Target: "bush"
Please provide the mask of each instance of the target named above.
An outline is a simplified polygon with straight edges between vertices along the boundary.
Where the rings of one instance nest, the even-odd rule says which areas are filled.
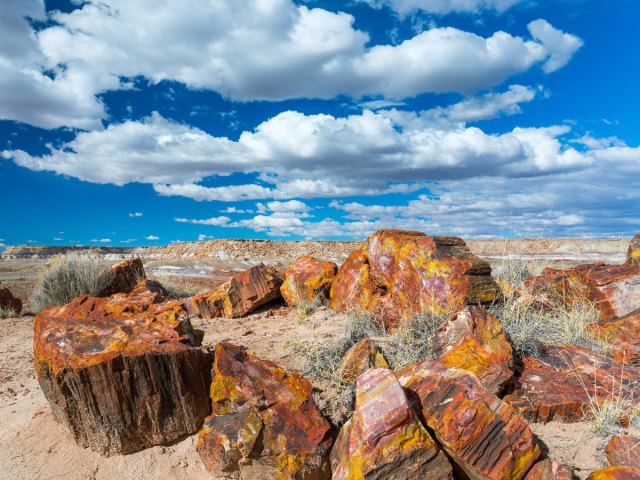
[[[383,354],[395,372],[411,364],[419,362],[428,358],[434,358],[433,349],[433,341],[434,333],[437,328],[449,316],[445,314],[438,315],[425,312],[416,314],[402,322],[399,329],[390,335],[386,335],[381,341]]]
[[[0,307],[0,319],[12,318],[17,317],[17,312],[11,308],[6,308]]]
[[[56,305],[65,305],[75,298],[84,294],[95,295],[109,284],[113,278],[113,274],[110,269],[96,257],[83,257],[62,255],[53,258],[40,274],[31,301],[34,311],[38,312],[49,306]]]

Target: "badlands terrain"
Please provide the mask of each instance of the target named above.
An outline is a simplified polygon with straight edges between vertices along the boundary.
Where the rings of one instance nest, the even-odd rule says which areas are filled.
[[[147,277],[190,296],[209,292],[237,273],[263,263],[281,271],[303,254],[341,265],[363,242],[292,242],[224,240],[159,247],[89,250],[82,248],[70,250],[57,247],[9,247],[0,258],[0,289],[7,288],[24,303],[22,317],[0,319],[0,477],[7,479],[50,479],[59,478],[82,479],[151,479],[155,478],[198,479],[224,478],[207,471],[196,449],[198,434],[184,435],[177,439],[124,455],[103,456],[92,449],[78,445],[66,426],[53,418],[52,409],[39,385],[34,368],[34,316],[30,299],[40,271],[50,262],[53,255],[72,253],[81,256],[98,255],[107,267],[119,261],[137,257],[142,259]],[[287,371],[303,372],[307,359],[301,351],[311,342],[317,344],[329,343],[341,337],[349,320],[348,313],[330,310],[327,305],[318,306],[303,316],[279,298],[239,318],[194,316],[191,320],[193,327],[204,332],[202,345],[210,350],[221,342],[229,342],[246,348],[261,358],[273,362]],[[471,240],[466,243],[472,252],[487,261],[495,272],[516,261],[525,263],[532,274],[539,274],[545,267],[566,268],[582,263],[604,262],[610,264],[625,263],[629,239],[610,240],[546,239],[542,240]],[[553,419],[546,422],[531,422],[530,426],[544,456],[571,467],[578,478],[587,478],[590,473],[608,465],[604,449],[610,436],[597,433],[589,421],[558,422]],[[320,403],[332,386],[321,380],[313,380],[315,399]],[[241,478],[273,478],[257,471]],[[631,426],[624,432],[636,435],[640,433]]]

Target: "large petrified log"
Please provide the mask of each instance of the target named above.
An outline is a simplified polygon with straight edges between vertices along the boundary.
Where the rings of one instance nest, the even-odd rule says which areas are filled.
[[[372,368],[385,367],[390,367],[379,349],[371,339],[365,338],[353,345],[345,354],[342,360],[340,368],[340,375],[343,380],[347,382],[355,381],[361,374]]]
[[[589,326],[590,332],[597,338],[606,343],[611,345],[611,349],[612,357],[619,363],[629,364],[637,366],[640,361],[640,310],[635,311],[616,320],[601,324],[594,324]]]
[[[280,289],[282,295],[286,302],[290,306],[294,306],[302,302],[311,302],[318,298],[327,298],[338,268],[334,262],[324,261],[317,259],[307,255],[303,255],[283,271],[283,283]]]
[[[610,467],[605,469],[594,472],[590,474],[587,480],[640,480],[640,469],[632,467]]]
[[[96,295],[100,297],[105,297],[113,295],[117,293],[129,293],[138,283],[146,278],[144,267],[140,258],[136,258],[123,261],[113,266],[110,272],[110,282]]]
[[[627,255],[627,263],[640,263],[640,234],[636,234],[632,239],[628,248]]]
[[[282,280],[275,268],[261,264],[237,274],[229,280],[210,292],[185,299],[185,304],[190,313],[197,314],[208,319],[217,317],[234,318],[241,317],[268,303],[281,297],[280,290]]]
[[[2,288],[0,291],[0,309],[7,311],[11,311],[18,315],[22,312],[22,301],[14,296],[8,288]]]
[[[77,442],[104,455],[123,454],[175,440],[184,435],[196,432],[209,412],[208,392],[210,381],[211,355],[198,347],[198,337],[193,330],[181,302],[157,303],[164,299],[164,290],[156,282],[142,281],[128,295],[118,294],[104,298],[81,296],[64,306],[47,308],[34,319],[34,356],[38,380],[57,420],[67,426]]]
[[[640,438],[628,435],[614,435],[604,449],[608,462],[610,466],[621,466],[636,467],[640,468]]]
[[[399,372],[399,380],[415,403],[424,421],[453,462],[472,480],[491,479],[508,479],[521,480],[539,457],[541,453],[534,436],[528,425],[512,407],[487,391],[474,375],[464,370],[446,367],[436,361],[426,360],[420,363],[411,365]]]
[[[562,464],[558,464],[556,461],[548,459],[544,459],[534,465],[525,477],[524,480],[573,480],[576,478],[574,472],[569,466]]]
[[[529,421],[545,423],[552,420],[567,422],[575,422],[588,415],[590,402],[615,401],[621,398],[632,400],[638,396],[637,386],[640,381],[640,370],[628,365],[623,365],[585,348],[567,346],[542,346],[538,358],[528,357],[523,358],[524,368],[518,380],[518,386],[513,393],[506,396],[504,400],[512,405]]]
[[[276,365],[229,343],[216,344],[211,391],[213,414],[207,418],[199,435],[197,449],[208,471],[225,476],[248,478],[307,479],[326,479],[330,477],[328,456],[331,443],[329,423],[324,419],[311,397],[312,389],[310,382],[296,373],[287,373]]]
[[[331,452],[332,478],[336,480],[359,479],[402,480],[409,479],[442,480],[452,479],[453,474],[451,465],[446,456],[435,443],[410,406],[402,387],[391,370],[384,368],[376,368],[369,370],[358,378],[355,411],[351,419],[343,426]]]
[[[514,366],[511,346],[498,319],[482,307],[472,306],[467,306],[452,315],[436,330],[433,341],[434,353],[439,362],[446,366],[459,368],[469,371],[475,375],[489,392],[498,395],[513,376]]]
[[[537,291],[546,290],[556,291],[557,299],[569,305],[585,301],[594,305],[603,321],[610,321],[628,314],[640,308],[640,262],[630,262],[619,265],[606,265],[601,263],[581,265],[572,268],[561,270],[546,268],[540,277],[533,277],[527,280],[527,285]]]
[[[388,329],[393,329],[403,320],[421,312],[448,314],[465,304],[491,303],[500,295],[500,289],[490,275],[491,269],[488,263],[472,254],[461,239],[454,237],[430,237],[420,232],[393,230],[381,230],[368,238],[362,247],[351,254],[338,271],[331,290],[331,308],[338,311],[360,308],[373,312],[384,321]]]

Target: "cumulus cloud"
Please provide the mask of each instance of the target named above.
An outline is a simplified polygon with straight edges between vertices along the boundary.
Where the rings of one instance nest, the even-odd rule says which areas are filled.
[[[416,11],[423,11],[429,13],[442,15],[452,13],[478,13],[483,10],[491,10],[502,13],[523,0],[358,0],[361,2],[366,3],[375,8],[380,8],[387,6],[399,14],[403,16]]]
[[[111,239],[107,238],[104,238],[100,239],[91,239],[90,242],[95,243],[111,243],[112,241]]]
[[[144,238],[147,240],[152,241],[159,240],[159,237],[154,235],[149,235]]]
[[[258,213],[273,212],[283,213],[302,212],[306,212],[312,209],[309,206],[302,202],[298,200],[291,200],[286,202],[276,201],[265,203],[257,203],[256,205]]]
[[[231,218],[224,216],[220,216],[218,217],[214,217],[207,219],[197,220],[199,219],[175,218],[175,221],[179,223],[188,223],[201,225],[220,226],[224,226],[230,222]]]

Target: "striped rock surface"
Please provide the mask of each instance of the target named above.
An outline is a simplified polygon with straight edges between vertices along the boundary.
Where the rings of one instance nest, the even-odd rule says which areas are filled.
[[[636,467],[640,468],[640,438],[628,435],[615,435],[610,440],[604,450],[607,457],[608,462],[610,466],[621,466]]]
[[[343,380],[347,382],[355,381],[361,374],[372,368],[385,367],[390,367],[379,349],[371,339],[365,338],[353,345],[345,354],[342,361],[340,369],[340,375]]]
[[[636,234],[632,239],[629,246],[627,253],[627,263],[640,263],[640,234]]]
[[[525,477],[525,480],[573,480],[576,478],[572,469],[566,465],[560,464],[553,460],[548,459],[544,459],[534,465]]]
[[[280,288],[281,293],[284,299],[289,306],[294,306],[299,303],[312,302],[318,298],[324,299],[328,298],[330,290],[338,268],[334,262],[324,261],[306,255],[299,258],[287,268],[283,271],[283,282]]]

